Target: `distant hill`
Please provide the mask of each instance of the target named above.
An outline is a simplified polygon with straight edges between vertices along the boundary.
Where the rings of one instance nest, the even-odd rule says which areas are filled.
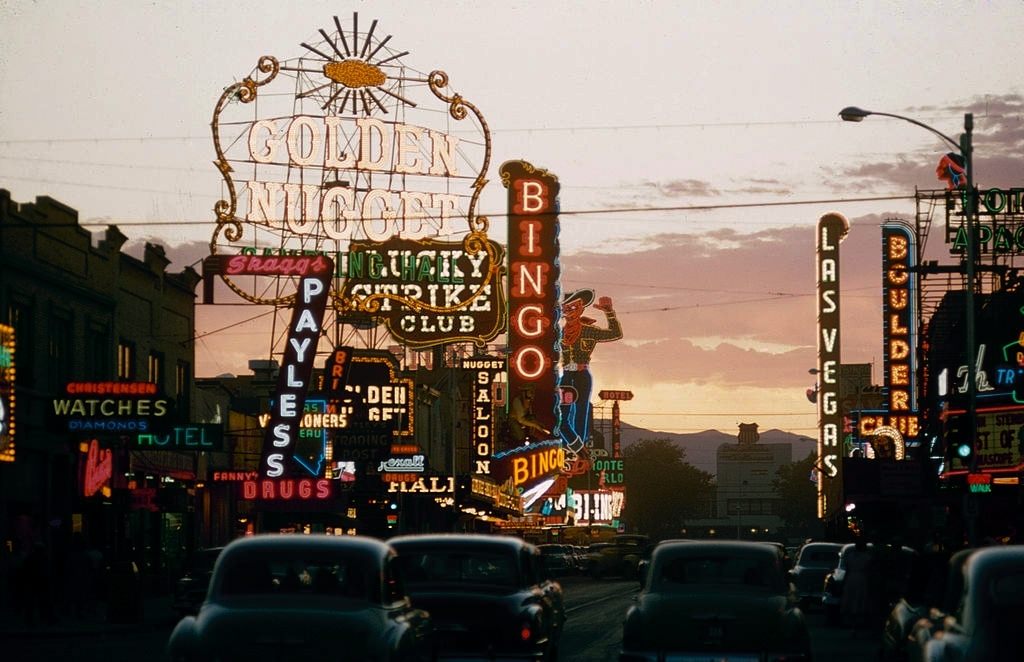
[[[621,426],[621,442],[624,450],[639,440],[666,439],[672,443],[685,449],[685,459],[699,469],[714,475],[716,474],[716,453],[719,446],[724,443],[737,443],[737,435],[711,430],[695,433],[674,433],[649,430],[632,426],[623,422]],[[816,439],[775,429],[759,431],[760,436],[757,444],[791,443],[793,461],[801,460],[816,449]]]

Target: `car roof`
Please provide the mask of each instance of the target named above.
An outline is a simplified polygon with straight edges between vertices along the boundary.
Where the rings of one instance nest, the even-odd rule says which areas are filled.
[[[514,551],[522,549],[537,550],[536,546],[520,538],[508,536],[489,534],[470,534],[442,533],[440,534],[408,534],[391,538],[387,542],[401,553],[401,549],[419,547],[455,547],[466,548],[470,547],[500,549]]]
[[[272,554],[287,550],[315,550],[327,553],[333,551],[372,558],[382,558],[394,553],[393,549],[386,543],[377,539],[364,536],[332,536],[324,534],[258,534],[237,539],[225,546],[218,558],[230,558],[236,555],[253,553],[260,554]]]
[[[683,556],[694,557],[709,554],[722,554],[746,556],[751,555],[763,555],[778,558],[779,551],[773,545],[754,541],[714,541],[701,540],[697,541],[664,541],[656,547],[653,553],[653,559],[659,559],[663,557],[673,558]]]

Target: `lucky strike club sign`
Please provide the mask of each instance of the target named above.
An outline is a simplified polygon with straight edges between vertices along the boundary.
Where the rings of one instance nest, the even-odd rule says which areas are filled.
[[[320,255],[333,259],[337,267],[328,297],[337,312],[360,311],[410,345],[425,346],[458,340],[489,341],[503,329],[499,281],[504,258],[498,245],[487,240],[488,219],[475,215],[492,149],[485,119],[471,102],[449,88],[444,71],[418,72],[402,60],[409,52],[397,50],[391,36],[354,14],[347,25],[335,16],[332,27],[318,30],[319,37],[301,42],[301,54],[288,60],[264,55],[249,76],[225,89],[215,107],[212,125],[217,164],[228,195],[214,206],[217,219],[210,250],[217,255],[248,255],[271,259]],[[294,290],[270,286],[271,273],[243,279],[221,272],[223,281],[240,296],[254,302],[287,306]],[[464,234],[463,242],[434,241]]]

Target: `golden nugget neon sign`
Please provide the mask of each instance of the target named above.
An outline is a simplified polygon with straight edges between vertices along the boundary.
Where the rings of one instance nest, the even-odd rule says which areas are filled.
[[[284,60],[264,55],[251,75],[225,89],[215,107],[211,125],[218,166],[228,195],[214,206],[218,222],[211,241],[211,254],[259,253],[265,250],[339,255],[351,239],[379,242],[395,239],[414,240],[458,234],[454,221],[465,218],[469,228],[462,245],[469,256],[487,252],[494,264],[501,262],[487,243],[488,220],[475,214],[490,159],[490,135],[486,121],[474,105],[448,88],[448,77],[442,70],[423,74],[404,64],[389,39],[376,34],[377,20],[365,32],[358,29],[358,14],[353,14],[351,30],[334,18],[335,31],[318,30],[324,40],[303,44],[300,57]],[[295,295],[260,279],[237,279],[221,272],[222,279],[238,295],[255,303],[287,305]],[[394,290],[362,294],[331,287],[331,301],[335,310],[376,313],[382,302],[401,298]],[[485,273],[485,282],[460,301],[431,308],[410,297],[401,302],[418,310],[450,313],[467,308],[473,300],[498,288],[498,265]],[[459,129],[470,137],[462,140],[451,131],[450,120],[469,120]]]

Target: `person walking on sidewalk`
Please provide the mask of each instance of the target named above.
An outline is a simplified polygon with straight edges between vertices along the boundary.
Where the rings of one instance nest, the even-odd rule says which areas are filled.
[[[863,538],[858,538],[853,549],[849,551],[846,563],[846,572],[841,601],[840,610],[845,623],[853,628],[855,636],[859,630],[868,626],[872,603],[871,598],[871,574],[873,570],[873,559]]]

